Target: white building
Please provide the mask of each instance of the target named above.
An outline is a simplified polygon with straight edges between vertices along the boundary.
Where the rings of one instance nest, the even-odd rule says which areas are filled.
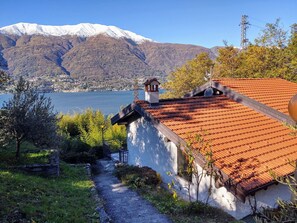
[[[145,82],[146,100],[132,103],[111,119],[113,123],[125,124],[127,128],[128,163],[132,165],[149,166],[161,174],[163,182],[170,183],[173,179],[176,183],[176,189],[179,194],[186,198],[190,195],[192,200],[208,201],[210,205],[221,208],[236,218],[240,219],[252,213],[253,208],[258,209],[262,206],[274,207],[278,198],[290,201],[291,193],[287,186],[276,183],[270,173],[271,170],[281,177],[294,173],[294,168],[288,163],[288,159],[297,161],[297,136],[287,127],[282,123],[295,124],[289,116],[287,109],[288,103],[292,96],[297,93],[297,84],[280,79],[227,79],[212,81],[194,90],[182,99],[159,100],[158,83],[157,79],[151,79]],[[194,157],[198,172],[202,176],[198,187],[197,175],[184,172],[187,165],[187,159],[189,155]],[[204,96],[205,92],[210,93],[209,87],[213,89],[213,95],[209,97]]]

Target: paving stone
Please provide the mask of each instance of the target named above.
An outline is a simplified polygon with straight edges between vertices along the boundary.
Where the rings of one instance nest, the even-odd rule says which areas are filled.
[[[104,200],[105,203],[104,206],[107,213],[111,218],[114,223],[170,223],[173,222],[164,215],[158,212],[158,210],[154,207],[147,201],[140,196],[134,191],[130,189],[124,185],[113,175],[114,165],[113,161],[109,160],[98,160],[97,163],[98,168],[100,168],[100,174],[94,177],[94,181],[100,197]]]

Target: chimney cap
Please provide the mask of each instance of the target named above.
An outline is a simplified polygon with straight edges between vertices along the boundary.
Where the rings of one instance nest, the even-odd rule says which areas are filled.
[[[150,78],[146,80],[144,84],[145,85],[149,85],[153,83],[154,84],[156,84],[152,82],[157,82],[157,84],[161,84],[160,83],[157,79],[158,78]]]

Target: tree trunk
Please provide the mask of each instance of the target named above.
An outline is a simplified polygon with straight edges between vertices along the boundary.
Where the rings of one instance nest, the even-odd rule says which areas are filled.
[[[20,140],[18,139],[16,139],[16,158],[19,159],[20,155]]]

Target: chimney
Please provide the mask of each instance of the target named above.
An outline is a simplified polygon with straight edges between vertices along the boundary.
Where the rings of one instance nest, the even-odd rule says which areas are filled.
[[[151,106],[155,106],[159,104],[159,91],[158,87],[160,83],[156,78],[149,78],[151,79],[147,79],[144,84],[145,86],[145,101],[149,102]]]

